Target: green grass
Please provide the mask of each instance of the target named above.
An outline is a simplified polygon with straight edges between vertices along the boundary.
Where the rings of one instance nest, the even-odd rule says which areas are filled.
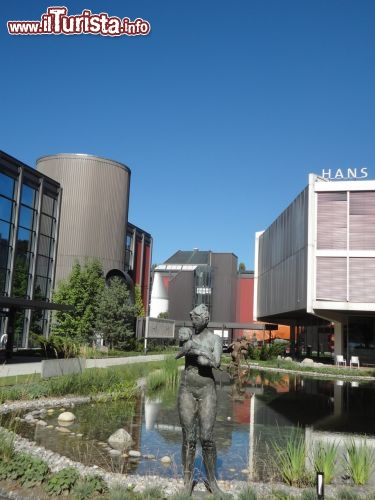
[[[326,443],[320,442],[314,447],[313,456],[313,465],[315,472],[324,472],[324,479],[326,484],[330,484],[332,481],[334,476],[337,453],[338,445],[335,443]]]
[[[359,444],[352,440],[347,443],[345,459],[345,463],[348,475],[351,477],[355,485],[363,485],[367,484],[375,466],[375,453],[373,449],[368,446],[365,437]]]
[[[164,369],[169,364],[164,361],[152,361],[154,362],[139,363],[109,367],[104,369],[99,369],[95,368],[87,369],[82,374],[75,374],[56,377],[47,380],[43,380],[39,377],[33,377],[17,378],[17,383],[13,385],[0,385],[0,403],[5,401],[35,399],[42,397],[56,397],[70,395],[95,396],[99,394],[108,394],[111,398],[122,397],[133,397],[137,388],[137,381],[141,378],[145,377],[151,371],[158,369]]]
[[[293,429],[286,439],[281,435],[278,440],[272,441],[272,446],[274,453],[273,461],[274,460],[276,469],[282,480],[290,486],[295,486],[300,487],[305,486],[310,483],[310,479],[306,469],[306,447],[304,433],[299,429]]]
[[[247,360],[250,365],[255,365],[259,369],[273,368],[289,370],[296,372],[311,373],[315,373],[322,374],[322,376],[329,375],[337,376],[342,375],[352,377],[362,376],[369,377],[375,377],[375,369],[361,367],[361,370],[354,370],[347,367],[337,367],[329,364],[309,366],[302,365],[293,361],[291,361],[280,359],[274,359],[265,361],[251,360]]]

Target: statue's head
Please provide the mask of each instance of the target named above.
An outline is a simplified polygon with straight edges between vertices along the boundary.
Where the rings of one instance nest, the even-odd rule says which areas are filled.
[[[210,317],[208,309],[206,305],[202,304],[201,304],[197,306],[190,312],[190,317],[192,321],[194,329],[200,331],[207,327],[208,323],[209,323]]]
[[[192,338],[192,331],[190,328],[186,327],[181,327],[178,332],[178,334],[179,340],[184,342]]]

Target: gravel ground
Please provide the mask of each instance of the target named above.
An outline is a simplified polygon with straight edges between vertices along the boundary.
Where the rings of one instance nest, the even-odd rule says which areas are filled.
[[[48,463],[51,471],[56,472],[68,466],[75,466],[82,475],[96,474],[102,476],[110,487],[117,485],[134,488],[134,491],[142,491],[148,488],[158,486],[168,498],[181,491],[183,484],[181,479],[171,478],[164,478],[157,476],[123,475],[123,474],[106,472],[95,466],[89,467],[53,452],[27,439],[16,435],[15,440],[15,449],[39,457]],[[244,481],[233,481],[219,481],[219,485],[223,491],[231,495],[232,499],[237,499],[242,491],[249,486],[257,493],[258,498],[277,498],[272,495],[272,491],[284,491],[288,498],[296,498],[302,495],[303,490],[286,486],[285,484],[273,483],[248,483]],[[40,400],[29,401],[11,402],[0,405],[0,414],[20,410],[32,410],[44,408],[61,407],[68,408],[78,404],[90,401],[89,397],[68,397],[66,398],[52,398]],[[40,499],[33,493],[29,496],[25,496],[25,492],[10,491],[9,487],[4,489],[4,481],[0,486],[0,498],[25,499]],[[346,484],[326,485],[325,490],[326,498],[338,498],[339,492]],[[357,487],[351,486],[350,491],[357,494],[357,498],[370,498],[370,494],[373,494],[373,488],[367,487]],[[200,482],[196,486],[193,493],[193,497],[205,498],[207,494],[204,484]]]

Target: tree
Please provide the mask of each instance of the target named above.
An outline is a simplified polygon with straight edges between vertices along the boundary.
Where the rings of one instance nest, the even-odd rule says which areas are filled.
[[[100,295],[97,312],[96,331],[103,335],[104,342],[111,348],[115,347],[126,348],[133,347],[134,341],[134,322],[136,307],[132,302],[129,290],[126,284],[118,277],[114,277],[110,281],[108,285],[102,290]]]
[[[135,316],[138,317],[144,317],[145,315],[145,311],[142,299],[141,290],[141,289],[140,285],[136,285],[135,288]]]
[[[59,311],[55,313],[52,328],[52,332],[73,338],[81,343],[89,342],[94,332],[97,315],[98,300],[105,285],[102,266],[100,262],[96,260],[88,260],[82,265],[78,262],[75,263],[69,276],[66,280],[62,280],[53,294],[53,302],[74,305],[74,311],[70,312],[65,312]]]
[[[242,261],[239,265],[239,272],[244,272],[246,271],[246,267],[244,263]]]

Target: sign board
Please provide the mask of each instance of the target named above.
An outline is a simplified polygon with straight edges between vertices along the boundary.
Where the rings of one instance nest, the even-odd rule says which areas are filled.
[[[170,339],[174,339],[175,329],[175,321],[173,320],[159,318],[145,317],[138,317],[137,320],[136,335],[138,339],[143,338],[151,338]]]
[[[330,168],[322,170],[321,177],[328,180],[347,180],[366,179],[368,176],[368,171],[367,167],[361,167],[359,168],[349,168],[345,169],[341,168],[337,169],[332,169]]]

